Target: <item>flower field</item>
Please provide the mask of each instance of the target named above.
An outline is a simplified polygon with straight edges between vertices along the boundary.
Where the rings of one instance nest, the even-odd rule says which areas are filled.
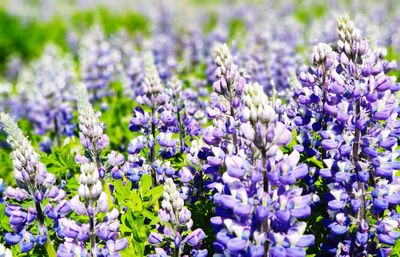
[[[400,109],[400,2],[389,0],[340,1],[204,0],[93,1],[87,0],[50,1],[15,0],[0,2],[0,257],[207,257],[400,257]]]

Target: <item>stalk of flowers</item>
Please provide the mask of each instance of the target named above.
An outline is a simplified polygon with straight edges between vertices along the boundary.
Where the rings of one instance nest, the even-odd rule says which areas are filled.
[[[228,47],[226,44],[217,44],[215,47],[215,61],[217,68],[215,74],[217,79],[213,84],[213,88],[216,96],[210,96],[216,100],[216,104],[213,109],[208,111],[209,116],[220,116],[222,121],[227,128],[227,133],[231,135],[232,144],[235,152],[238,152],[239,144],[237,132],[237,127],[238,119],[237,115],[241,104],[241,96],[244,88],[245,80],[239,72],[238,68],[234,62]]]
[[[217,44],[215,47],[215,64],[216,68],[215,73],[217,80],[213,82],[214,93],[210,94],[210,101],[205,111],[207,118],[212,121],[212,125],[205,128],[202,132],[205,145],[195,144],[198,146],[190,150],[191,154],[197,155],[199,159],[197,163],[201,165],[199,172],[198,194],[203,195],[203,190],[208,189],[213,183],[221,180],[221,170],[224,165],[224,159],[227,154],[236,153],[239,149],[238,127],[239,123],[238,109],[240,110],[242,103],[241,97],[245,81],[239,72],[237,66],[233,63],[233,59],[226,44]]]
[[[397,167],[396,159],[398,155],[395,149],[397,142],[389,130],[394,127],[397,114],[395,109],[398,104],[392,92],[398,88],[385,74],[394,64],[382,60],[379,53],[369,48],[366,40],[362,39],[359,31],[353,28],[352,23],[345,19],[339,19],[338,26],[339,39],[336,53],[327,45],[321,44],[314,49],[313,60],[315,67],[310,72],[299,75],[304,87],[299,90],[297,96],[300,111],[293,121],[300,126],[302,149],[310,156],[315,155],[318,159],[323,160],[326,168],[319,171],[320,175],[327,180],[329,191],[327,201],[329,218],[324,221],[330,233],[328,242],[321,246],[326,254],[363,254],[377,251],[379,244],[371,243],[380,237],[374,232],[372,219],[379,220],[386,217],[382,216],[384,209],[390,209],[399,204],[395,200],[381,200],[385,196],[391,199],[391,194],[397,195],[395,174],[391,171]],[[356,235],[349,232],[349,228],[360,224]],[[315,131],[319,133],[320,139],[313,140]],[[382,185],[391,184],[391,191],[387,191],[387,186]],[[387,241],[380,242],[385,245]]]
[[[305,156],[304,157],[322,162],[326,154],[325,150],[321,148],[321,141],[317,133],[326,128],[329,118],[323,106],[327,102],[332,105],[332,100],[328,96],[329,91],[332,87],[330,85],[331,77],[333,77],[337,55],[328,44],[321,43],[314,47],[311,61],[313,65],[306,71],[301,72],[298,80],[294,80],[292,88],[294,92],[294,99],[286,106],[285,113],[291,122],[291,126],[296,130],[297,138],[296,136],[297,145],[293,147]],[[318,180],[320,166],[310,167],[310,174],[306,177],[307,185],[307,191],[311,193],[315,192],[316,188],[314,182]]]
[[[186,132],[184,126],[183,118],[184,112],[183,107],[184,109],[183,96],[183,86],[181,81],[175,76],[168,81],[167,86],[167,93],[169,97],[171,105],[170,108],[162,113],[161,119],[163,123],[168,125],[172,131],[178,134],[179,138],[180,153],[184,153],[187,146],[185,140]]]
[[[42,142],[41,147],[49,153],[54,140],[57,145],[61,145],[61,136],[72,136],[74,132],[74,125],[72,122],[73,115],[72,114],[73,109],[71,104],[72,96],[71,86],[75,79],[73,59],[68,55],[62,55],[60,49],[51,44],[46,46],[43,55],[37,60],[30,64],[21,74],[18,79],[17,86],[17,90],[25,106],[26,112],[23,116],[27,118],[33,125],[37,134],[46,135],[49,131],[53,139]]]
[[[174,106],[169,103],[170,98],[162,84],[160,79],[151,54],[148,53],[144,59],[145,74],[141,85],[142,89],[142,94],[137,97],[137,102],[140,106],[135,107],[133,116],[130,121],[129,129],[135,132],[139,132],[142,136],[135,137],[131,142],[129,148],[130,159],[133,160],[132,167],[146,167],[150,170],[144,170],[144,172],[150,172],[153,179],[153,185],[157,185],[163,177],[164,171],[168,164],[167,160],[174,156],[176,152],[176,147],[178,143],[184,144],[184,140],[179,141],[174,138],[174,133],[180,133],[182,128],[177,119],[177,113],[174,113]],[[147,162],[141,162],[145,160],[141,155],[142,150],[148,150],[148,155]],[[169,176],[174,173],[172,168],[167,168],[171,174],[166,174]]]
[[[179,34],[176,33],[173,27],[173,11],[171,6],[161,3],[157,11],[157,18],[155,21],[155,28],[152,35],[151,46],[151,50],[153,54],[154,63],[157,68],[161,82],[166,83],[170,79],[172,75],[176,73],[177,63],[177,53],[180,49],[179,44]]]
[[[83,84],[78,84],[76,88],[76,97],[78,113],[79,131],[79,139],[85,151],[85,156],[77,155],[75,159],[79,163],[91,162],[95,163],[102,180],[104,190],[107,194],[111,204],[111,195],[106,175],[108,166],[104,164],[101,155],[102,151],[109,145],[109,137],[103,132],[104,126],[99,119],[99,114],[95,113],[93,108],[89,101],[89,97],[86,88]]]
[[[276,114],[261,86],[257,83],[247,84],[245,88],[243,99],[245,106],[242,112],[242,121],[247,123],[242,124],[241,129],[244,138],[250,147],[258,149],[262,162],[263,176],[264,191],[268,192],[270,188],[267,173],[267,160],[275,154],[278,147],[286,145],[291,141],[291,133],[282,123],[278,122],[274,124],[276,118]],[[273,128],[276,126],[276,130]]]
[[[262,162],[255,157],[250,158],[242,149],[238,155],[230,155],[225,158],[226,171],[223,175],[223,180],[215,186],[217,193],[213,196],[216,204],[215,215],[211,220],[218,237],[214,244],[217,256],[306,256],[305,248],[314,244],[314,235],[304,235],[306,222],[298,222],[297,219],[309,217],[311,211],[310,205],[312,201],[310,194],[302,195],[302,188],[294,186],[297,180],[304,177],[308,171],[306,164],[299,164],[300,154],[295,150],[289,155],[284,155],[279,149],[270,157],[268,165],[270,182],[273,186],[269,193],[264,192]],[[268,222],[268,229],[264,226]],[[277,128],[277,132],[282,130]]]
[[[112,91],[109,87],[115,67],[114,68],[115,57],[110,45],[105,36],[100,26],[96,25],[81,39],[79,50],[79,56],[81,71],[81,76],[83,81],[87,88],[91,102],[98,101],[107,96],[111,95]]]
[[[205,110],[208,105],[208,100],[209,92],[207,86],[207,82],[203,80],[193,77],[189,78],[189,82],[191,86],[185,89],[183,93],[183,97],[185,106],[185,113],[183,116],[183,121],[188,134],[192,137],[198,137],[201,133],[202,129],[208,122]],[[193,91],[193,87],[197,89]]]
[[[335,66],[333,65],[337,57],[337,55],[329,45],[321,43],[314,48],[312,58],[313,67],[309,68],[309,71],[300,73],[299,78],[301,83],[302,84],[295,88],[294,96],[296,103],[293,107],[298,111],[292,112],[296,116],[292,116],[294,125],[298,126],[298,141],[300,146],[297,149],[303,153],[308,157],[312,157],[314,156],[318,159],[324,159],[325,151],[319,151],[320,143],[315,138],[313,134],[315,132],[326,129],[327,117],[324,107],[325,102],[328,101],[327,96],[327,88]]]
[[[276,120],[276,114],[261,86],[257,83],[247,84],[245,88],[243,100],[245,105],[241,114],[243,123],[240,129],[245,143],[250,147],[251,159],[255,164],[258,160],[260,167],[260,178],[262,182],[262,189],[265,195],[269,197],[274,201],[274,196],[279,195],[278,206],[282,204],[280,201],[296,196],[298,199],[302,199],[301,206],[311,204],[311,195],[302,195],[302,188],[292,187],[298,179],[302,179],[308,175],[308,167],[304,164],[299,164],[300,156],[298,152],[294,151],[288,156],[284,156],[279,148],[288,145],[292,137],[291,133],[284,124]],[[263,223],[261,231],[265,232],[269,238],[269,231],[289,233],[289,228],[295,226],[295,219],[289,219],[289,216],[280,216],[283,212],[280,210],[275,210],[276,214],[271,216]],[[307,217],[311,211],[309,207],[302,210],[305,213],[291,213],[294,218]],[[278,248],[282,251],[280,243],[273,241],[278,238],[272,237],[272,246],[276,243]],[[271,254],[278,250],[271,248]],[[268,251],[268,242],[265,246],[265,250]],[[277,225],[280,221],[282,225]],[[302,233],[305,233],[303,228]]]
[[[170,107],[162,113],[161,119],[165,125],[166,124],[170,126],[170,130],[178,134],[179,138],[180,153],[187,152],[189,149],[186,142],[186,137],[190,137],[190,140],[200,135],[201,125],[205,123],[204,104],[200,98],[201,94],[202,94],[201,89],[196,91],[190,88],[184,89],[182,82],[175,75],[167,82],[167,94],[169,95],[170,103]],[[196,81],[192,81],[192,83],[196,83]]]
[[[153,39],[152,44],[152,51],[154,58],[154,62],[156,66],[159,73],[160,78],[163,82],[167,82],[176,71],[177,64],[175,54],[175,49],[176,45],[174,44],[176,40],[174,35],[170,34],[160,33],[156,33]]]
[[[369,47],[367,42],[349,20],[340,17],[338,21],[338,29],[339,39],[337,44],[339,57],[339,77],[334,81],[342,87],[342,92],[335,91],[333,95],[336,99],[336,107],[329,105],[324,106],[328,113],[333,116],[331,125],[336,127],[329,135],[327,130],[321,132],[323,149],[329,151],[324,161],[331,167],[331,171],[320,174],[325,178],[334,178],[333,184],[336,190],[343,190],[350,196],[328,202],[331,211],[337,215],[342,215],[351,221],[360,222],[366,221],[367,227],[372,228],[374,219],[379,224],[391,219],[391,215],[385,215],[384,210],[395,211],[396,206],[400,203],[397,199],[399,194],[398,183],[398,178],[395,171],[400,167],[398,160],[397,139],[390,131],[398,115],[397,111],[398,101],[393,93],[398,90],[398,86],[394,84],[394,78],[389,77],[385,74],[393,65],[381,59],[380,54]],[[363,254],[378,251],[378,248],[385,248],[388,256],[393,242],[384,238],[378,224],[376,232],[369,228],[370,238],[361,237],[357,234],[348,244],[354,253]],[[340,205],[344,202],[350,202],[351,211]],[[399,238],[400,234],[392,233],[391,236],[395,239]],[[348,222],[344,226],[351,226],[352,222]],[[332,152],[339,149],[339,155]],[[370,196],[366,191],[372,191]]]
[[[141,42],[133,42],[136,44],[132,44],[133,38],[131,38],[127,31],[123,30],[122,31],[118,31],[115,35],[111,35],[110,43],[113,50],[113,54],[115,62],[114,61],[115,70],[114,68],[115,76],[116,80],[121,82],[123,86],[123,93],[128,97],[133,99],[140,94],[140,85],[143,78],[143,71],[142,58],[139,52]]]
[[[184,205],[184,200],[182,199],[174,182],[170,177],[165,180],[163,198],[158,214],[161,220],[161,222],[158,227],[158,232],[152,232],[149,236],[148,240],[150,244],[157,246],[155,253],[148,256],[172,256],[176,257],[183,256],[207,256],[208,252],[201,249],[201,244],[206,236],[202,229],[199,228],[192,231],[193,222],[191,218],[191,213]]]
[[[125,72],[128,68],[131,56],[135,55],[135,50],[132,43],[132,39],[126,30],[120,30],[115,33],[116,34],[111,35],[110,42],[111,48],[115,50],[114,51],[115,69],[117,75],[121,75],[121,73]]]
[[[97,257],[98,256],[121,256],[119,252],[127,247],[128,243],[126,238],[120,238],[119,227],[120,225],[118,220],[119,212],[115,208],[108,212],[110,206],[109,205],[106,193],[102,191],[102,185],[97,168],[95,163],[89,162],[81,165],[81,173],[78,180],[79,182],[78,194],[69,201],[70,206],[79,217],[84,216],[88,219],[88,223],[80,223],[72,219],[66,218],[60,219],[60,227],[57,234],[64,239],[64,243],[60,245],[57,251],[57,257],[65,257],[73,255]]]
[[[109,144],[109,139],[107,135],[103,132],[104,126],[99,119],[99,114],[95,113],[93,108],[89,101],[88,92],[83,84],[78,84],[76,88],[76,95],[78,114],[79,130],[80,130],[79,134],[80,142],[84,147],[92,161],[92,162],[96,163],[97,168],[101,169],[103,165],[101,159],[101,154],[102,150],[106,148]]]
[[[46,168],[39,160],[39,156],[12,118],[8,114],[0,113],[0,120],[4,130],[7,134],[7,141],[10,145],[12,149],[11,157],[13,161],[14,172],[17,188],[8,187],[6,191],[6,204],[5,213],[9,217],[9,221],[13,231],[5,234],[5,239],[8,245],[14,245],[19,244],[21,252],[28,252],[32,250],[36,243],[40,246],[45,246],[47,252],[49,256],[54,256],[55,252],[48,236],[48,228],[45,223],[46,217],[54,220],[56,229],[59,218],[69,213],[71,209],[64,198],[66,194],[65,191],[55,186],[55,176],[47,172]],[[31,234],[32,226],[37,226],[37,235]],[[49,215],[49,210],[53,210],[54,215]],[[46,201],[49,204],[45,205]]]

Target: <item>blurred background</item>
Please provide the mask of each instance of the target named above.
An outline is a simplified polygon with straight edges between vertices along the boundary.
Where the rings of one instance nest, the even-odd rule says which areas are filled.
[[[61,1],[51,0],[0,0],[0,69],[4,75],[5,70],[19,61],[28,61],[40,55],[46,43],[52,42],[60,46],[64,51],[75,50],[80,37],[94,24],[100,24],[107,36],[122,30],[132,35],[148,36],[171,25],[179,33],[192,32],[201,35],[217,34],[228,41],[244,42],[255,34],[272,37],[289,38],[293,46],[300,50],[306,46],[312,47],[316,42],[329,40],[329,37],[335,38],[335,17],[339,15],[349,15],[362,30],[368,31],[374,42],[380,46],[397,50],[400,40],[399,1],[393,0],[378,1],[368,0],[333,0],[329,1],[297,0],[270,1],[254,0],[165,0],[115,0],[111,1],[103,0],[65,0]]]

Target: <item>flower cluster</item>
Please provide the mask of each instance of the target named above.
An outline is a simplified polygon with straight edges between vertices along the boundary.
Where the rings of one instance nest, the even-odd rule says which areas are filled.
[[[213,185],[216,192],[213,199],[217,205],[215,212],[217,216],[213,217],[211,221],[217,233],[216,250],[219,254],[228,255],[263,256],[267,254],[271,256],[284,256],[295,253],[299,256],[306,256],[304,248],[312,245],[314,241],[313,235],[304,235],[306,223],[297,222],[297,218],[307,218],[311,213],[311,207],[312,199],[311,195],[303,195],[303,190],[293,185],[308,174],[308,167],[304,164],[299,164],[300,154],[295,150],[289,155],[284,155],[279,148],[288,144],[291,140],[291,133],[281,122],[275,122],[275,112],[261,86],[255,82],[245,86],[243,98],[244,106],[241,113],[242,124],[239,131],[243,137],[245,147],[236,155],[229,154],[223,157],[226,171],[222,176],[222,181]]]
[[[174,156],[177,151],[177,145],[180,144],[180,150],[185,152],[185,147],[184,136],[185,130],[183,126],[185,119],[182,115],[181,104],[176,100],[181,90],[180,81],[176,79],[170,82],[168,91],[163,86],[159,76],[151,54],[146,54],[144,61],[145,72],[144,78],[141,84],[141,95],[137,97],[137,102],[142,105],[135,107],[134,114],[130,120],[130,131],[142,133],[131,141],[128,151],[130,155],[131,167],[128,171],[138,170],[132,174],[144,173],[151,173],[154,186],[161,180],[164,174],[173,175],[176,171],[169,167],[168,162],[163,162]],[[148,148],[148,158],[143,158],[140,153],[142,149],[147,146]],[[138,179],[138,175],[133,177],[131,173],[126,176]],[[179,141],[174,138],[175,133],[179,135]],[[170,172],[165,172],[166,167]],[[158,154],[156,151],[159,145]]]
[[[164,186],[163,200],[161,203],[161,208],[158,213],[161,220],[161,224],[158,228],[158,232],[152,232],[149,237],[149,242],[153,245],[157,246],[155,255],[148,255],[151,256],[194,256],[203,257],[207,256],[207,250],[201,250],[201,243],[206,236],[202,229],[199,228],[192,231],[191,229],[193,224],[191,217],[191,213],[184,205],[184,201],[181,197],[177,189],[175,184],[171,178],[166,178]],[[190,247],[190,251],[187,251],[186,245]]]
[[[14,168],[14,177],[18,188],[8,187],[6,191],[7,198],[15,200],[14,204],[9,201],[6,205],[5,212],[9,219],[13,231],[6,233],[5,238],[6,242],[11,245],[19,244],[22,252],[28,252],[34,247],[35,243],[41,246],[45,244],[48,238],[47,233],[48,229],[45,225],[45,221],[46,217],[55,220],[66,215],[71,210],[64,199],[66,192],[55,185],[55,176],[47,172],[46,168],[39,160],[39,156],[33,148],[29,141],[24,135],[12,118],[8,114],[0,113],[0,121],[4,130],[7,134],[7,141],[13,150],[11,156]],[[37,235],[31,234],[31,227],[37,225]],[[52,209],[56,215],[52,215],[49,213]],[[46,201],[50,203],[45,205]]]
[[[99,177],[99,173],[94,163],[86,163],[81,166],[81,173],[79,177],[79,183],[78,194],[69,201],[71,208],[77,215],[86,216],[88,219],[88,223],[80,223],[68,218],[59,219],[60,226],[58,232],[59,236],[63,238],[65,242],[59,246],[57,253],[57,257],[67,257],[73,254],[81,256],[120,256],[119,252],[128,246],[126,238],[120,239],[119,230],[119,223],[118,219],[119,213],[115,208],[108,212],[109,207],[107,194],[102,191],[102,184]],[[89,241],[89,248],[90,255],[87,252],[86,241]],[[100,214],[104,213],[105,217],[100,220]]]
[[[209,114],[210,118],[217,116],[227,116],[225,117],[221,117],[220,121],[225,122],[226,130],[227,133],[232,135],[232,141],[235,151],[238,152],[238,147],[237,122],[237,110],[239,110],[241,106],[241,97],[244,88],[245,80],[239,71],[235,63],[227,45],[225,44],[217,44],[215,47],[215,60],[216,68],[215,72],[216,80],[213,84],[213,89],[217,96],[215,96],[217,101],[214,110],[209,111],[215,115]]]
[[[100,123],[98,115],[94,110],[92,106],[89,101],[89,97],[86,89],[83,84],[79,84],[76,88],[77,99],[77,103],[79,127],[80,132],[79,136],[81,144],[88,150],[93,161],[94,161],[99,165],[98,161],[99,161],[101,151],[109,145],[109,139],[107,135],[103,133],[103,124]]]
[[[195,162],[200,169],[197,175],[199,182],[197,186],[198,195],[202,196],[205,190],[211,189],[213,183],[222,180],[220,171],[224,165],[224,159],[227,154],[238,153],[239,147],[242,143],[239,138],[238,127],[240,122],[239,115],[239,111],[243,106],[241,97],[244,89],[245,80],[238,70],[237,65],[233,62],[233,58],[227,45],[225,44],[216,44],[214,51],[214,65],[209,67],[215,68],[214,73],[213,87],[214,91],[210,97],[210,103],[205,109],[206,116],[213,124],[203,129],[203,135],[202,139],[205,144],[199,143],[193,144],[190,150],[191,155],[198,158]]]
[[[306,128],[301,141],[305,150],[313,148],[314,153],[324,164],[324,168],[319,171],[320,176],[327,181],[329,192],[327,196],[328,217],[323,221],[329,231],[328,240],[322,247],[329,256],[337,254],[365,254],[377,251],[375,237],[382,245],[382,249],[389,249],[395,240],[382,239],[381,233],[387,233],[380,229],[378,224],[390,223],[391,214],[384,214],[385,209],[391,211],[400,203],[396,198],[398,194],[397,178],[395,172],[399,167],[396,134],[390,131],[397,126],[397,100],[394,93],[398,88],[393,79],[385,74],[395,65],[381,59],[380,53],[370,48],[366,40],[361,37],[361,32],[353,27],[352,22],[344,18],[338,18],[338,40],[335,52],[327,45],[320,44],[315,50],[313,56],[314,69],[312,73],[303,73],[300,77],[304,85],[297,96],[300,111],[294,122]],[[349,232],[350,227],[358,227],[356,234]],[[319,137],[316,141],[313,133],[318,133]],[[399,236],[393,233],[392,237],[396,240]],[[377,224],[372,223],[371,214]]]

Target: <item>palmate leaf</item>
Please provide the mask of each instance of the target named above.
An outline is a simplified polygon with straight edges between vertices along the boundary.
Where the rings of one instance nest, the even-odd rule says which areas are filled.
[[[147,174],[143,174],[139,183],[138,188],[135,189],[131,181],[113,180],[114,190],[114,195],[117,205],[127,207],[127,209],[121,216],[121,231],[128,240],[129,244],[128,248],[122,252],[122,256],[145,256],[145,249],[148,244],[147,240],[150,233],[155,230],[155,226],[159,222],[158,211],[158,202],[163,193],[163,186],[161,185],[152,188],[152,180],[151,176]]]
[[[66,142],[63,146],[59,147],[53,147],[51,153],[46,155],[41,153],[41,161],[46,167],[48,171],[56,175],[60,178],[66,179],[68,174],[74,175],[79,173],[79,165],[75,162],[74,158],[76,153],[74,148],[76,148],[78,143],[75,139],[71,138],[66,140]]]

